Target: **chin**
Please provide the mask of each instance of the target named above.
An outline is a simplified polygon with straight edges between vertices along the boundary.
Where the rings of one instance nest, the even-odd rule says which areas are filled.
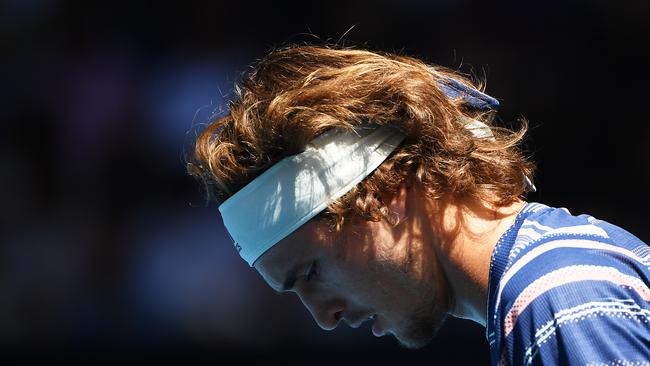
[[[423,348],[429,345],[434,337],[432,337],[415,339],[411,338],[404,339],[397,335],[395,335],[395,339],[400,346],[407,349],[416,350]]]
[[[436,317],[418,318],[413,319],[403,331],[392,333],[400,346],[409,349],[420,349],[430,344],[433,340],[444,323],[447,317],[446,313],[445,315]]]

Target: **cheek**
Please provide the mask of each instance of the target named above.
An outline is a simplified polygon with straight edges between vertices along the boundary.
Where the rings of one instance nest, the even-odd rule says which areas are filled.
[[[350,240],[338,243],[338,248],[334,251],[328,266],[328,279],[337,284],[346,296],[361,298],[384,298],[390,295],[390,286],[396,282],[395,273],[396,269],[385,253],[378,252],[373,246],[360,239],[354,242]]]
[[[351,224],[336,238],[332,248],[334,254],[337,260],[350,265],[363,266],[370,261],[377,260],[380,254],[378,249],[382,248],[382,243],[385,239],[380,236],[381,232],[378,231],[379,223],[371,222],[363,222],[365,223],[355,225]]]
[[[370,303],[380,303],[388,301],[392,301],[393,296],[401,290],[396,285],[397,281],[393,278],[389,268],[373,263],[363,263],[366,265],[361,265],[357,267],[350,267],[346,268],[343,274],[347,280],[347,287],[352,294],[366,305],[372,305]]]
[[[373,253],[369,246],[359,242],[347,242],[345,243],[341,243],[336,249],[333,254],[333,260],[338,263],[340,267],[348,271],[364,267],[373,257]]]
[[[368,267],[354,261],[345,263],[335,261],[328,263],[324,263],[322,270],[322,279],[324,283],[331,285],[333,290],[350,301],[357,302],[371,294],[375,286],[376,281],[373,273]]]
[[[330,260],[324,263],[324,277],[344,288],[353,289],[358,287],[369,281],[367,280],[372,274],[370,270],[369,262],[364,255],[353,250],[341,251]]]

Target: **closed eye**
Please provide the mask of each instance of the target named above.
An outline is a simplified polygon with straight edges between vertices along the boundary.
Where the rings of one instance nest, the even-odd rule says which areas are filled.
[[[314,260],[310,266],[305,276],[306,281],[308,282],[313,279],[314,276],[318,275],[318,264],[316,260]]]

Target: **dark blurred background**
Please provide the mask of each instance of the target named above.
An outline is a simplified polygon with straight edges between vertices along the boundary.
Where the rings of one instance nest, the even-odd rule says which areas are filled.
[[[274,47],[287,43],[328,41],[411,55],[487,79],[487,92],[501,100],[500,119],[504,125],[517,127],[517,118],[526,117],[532,126],[525,147],[539,167],[536,182],[539,191],[528,199],[567,208],[574,214],[587,213],[619,225],[650,243],[649,207],[650,167],[649,81],[650,7],[648,1],[441,1],[213,2],[74,2],[32,0],[0,2],[1,57],[0,203],[0,353],[2,358],[148,359],[218,363],[230,359],[308,363],[363,357],[371,363],[425,361],[434,364],[489,364],[484,330],[466,321],[450,321],[432,345],[418,352],[401,349],[389,338],[374,339],[367,325],[353,330],[344,325],[331,332],[321,331],[296,296],[276,296],[238,256],[225,233],[215,204],[206,206],[198,185],[185,172],[184,161],[194,137],[231,96],[232,84],[249,65]]]

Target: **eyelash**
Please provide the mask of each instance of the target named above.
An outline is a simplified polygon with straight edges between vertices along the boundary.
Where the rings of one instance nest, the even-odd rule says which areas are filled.
[[[305,277],[306,279],[306,281],[310,281],[313,277],[314,276],[318,274],[317,271],[317,262],[315,261],[313,261]]]

